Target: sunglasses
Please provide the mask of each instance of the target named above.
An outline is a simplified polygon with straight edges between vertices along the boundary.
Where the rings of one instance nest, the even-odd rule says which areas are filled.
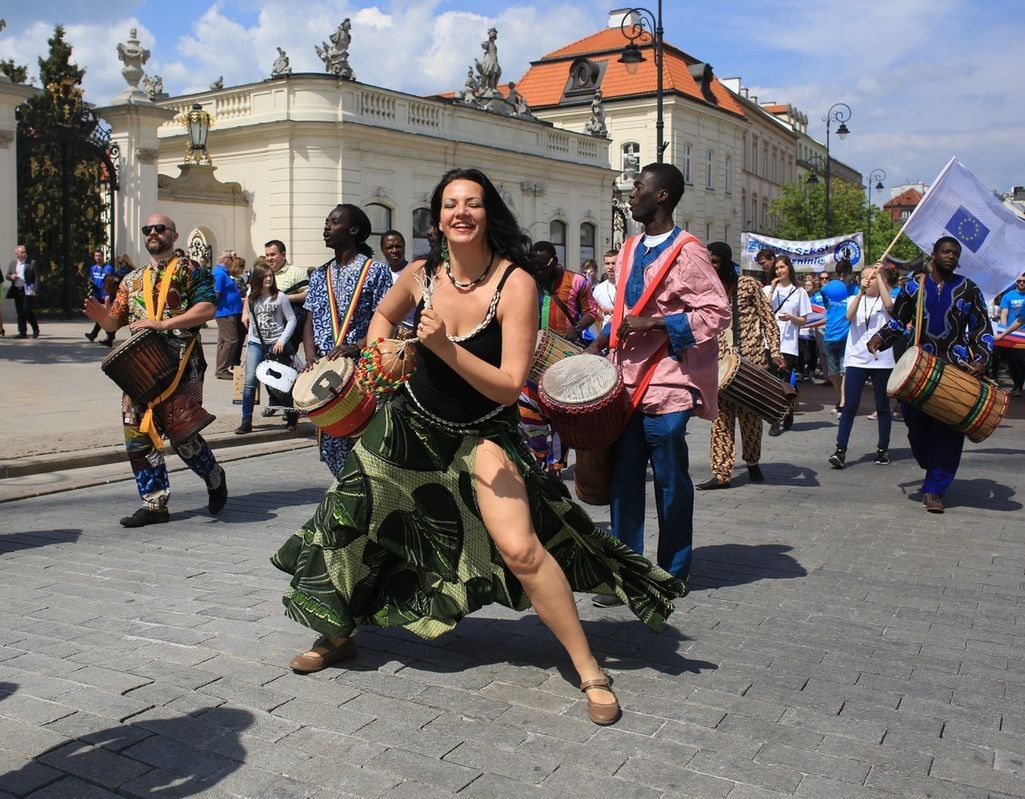
[[[163,224],[156,224],[152,225],[145,225],[140,228],[143,235],[148,236],[155,231],[159,236],[172,229],[168,226]]]

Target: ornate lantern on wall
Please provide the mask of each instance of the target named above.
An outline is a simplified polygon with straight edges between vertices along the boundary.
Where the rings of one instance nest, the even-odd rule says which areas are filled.
[[[189,111],[183,113],[179,118],[179,122],[186,127],[188,138],[185,154],[185,163],[206,164],[213,165],[207,147],[207,140],[210,128],[214,120],[213,116],[203,109],[202,105],[195,103]]]

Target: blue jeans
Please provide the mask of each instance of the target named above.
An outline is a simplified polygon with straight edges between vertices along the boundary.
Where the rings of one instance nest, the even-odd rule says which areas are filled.
[[[272,356],[269,351],[265,351],[263,346],[258,342],[249,341],[246,348],[245,359],[245,379],[243,391],[242,412],[242,423],[251,423],[253,416],[257,383],[256,372],[257,366],[263,361]],[[284,419],[287,424],[295,424],[298,418],[298,413],[291,411],[284,411]]]
[[[690,410],[659,415],[633,414],[620,438],[612,446],[611,507],[612,534],[639,554],[643,554],[647,466],[650,460],[654,477],[659,532],[657,556],[657,564],[670,574],[685,580],[689,576],[692,552],[694,489],[689,473],[689,457],[686,439],[686,428],[691,414]]]
[[[844,404],[840,418],[837,439],[837,447],[846,450],[864,386],[869,376],[871,376],[874,396],[875,408],[878,418],[878,436],[877,449],[889,449],[892,418],[886,391],[886,386],[892,369],[871,369],[852,366],[846,368],[844,382]]]

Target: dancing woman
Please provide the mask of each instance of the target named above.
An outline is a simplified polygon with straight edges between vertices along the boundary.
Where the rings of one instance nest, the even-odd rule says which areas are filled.
[[[379,409],[311,521],[287,541],[272,561],[294,577],[284,598],[286,615],[323,634],[311,650],[291,660],[294,671],[311,672],[355,655],[353,635],[357,624],[403,627],[427,639],[448,632],[466,614],[494,601],[520,611],[532,606],[567,651],[580,678],[592,722],[612,724],[620,714],[610,679],[595,662],[578,617],[572,590],[615,592],[651,629],[659,630],[685,586],[595,526],[558,480],[539,469],[518,434],[516,402],[527,375],[538,331],[538,291],[534,277],[519,267],[526,262],[525,243],[512,214],[486,175],[472,168],[447,172],[431,198],[431,213],[441,236],[426,259],[409,265],[377,309],[368,334],[369,341],[388,335],[413,307],[417,308],[416,372],[402,390]]]
[[[776,368],[777,375],[788,383],[798,363],[799,343],[799,332],[811,312],[810,299],[806,290],[796,282],[796,274],[791,259],[786,255],[777,255],[774,262],[775,276],[770,285],[763,290],[769,300],[772,311],[776,317],[780,336],[780,348],[785,366]],[[789,430],[793,423],[794,412],[798,405],[799,399],[796,392],[792,400],[792,409],[787,414],[782,423],[774,422],[770,427],[769,436],[779,436],[783,430]]]

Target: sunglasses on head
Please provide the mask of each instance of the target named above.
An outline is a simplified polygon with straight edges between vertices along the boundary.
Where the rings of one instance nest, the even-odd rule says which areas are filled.
[[[161,235],[171,228],[169,226],[162,224],[156,224],[152,225],[145,225],[140,228],[143,235],[147,236],[154,232]]]

